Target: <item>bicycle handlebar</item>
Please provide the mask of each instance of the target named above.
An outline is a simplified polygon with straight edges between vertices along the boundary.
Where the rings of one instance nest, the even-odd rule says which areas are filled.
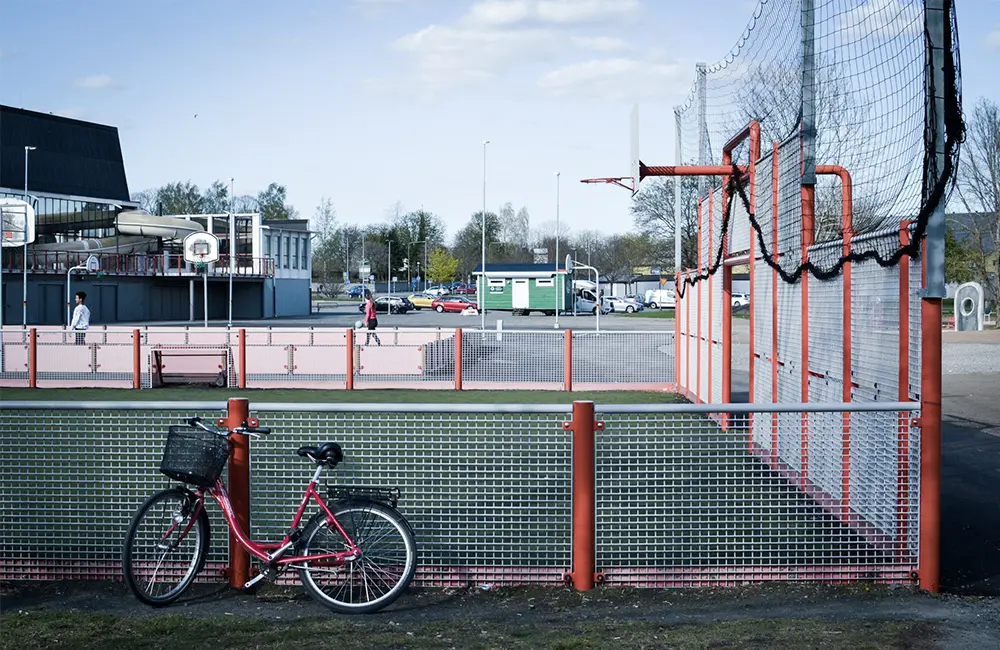
[[[253,436],[258,437],[261,435],[267,435],[271,433],[271,428],[259,426],[253,427],[247,426],[246,422],[241,426],[230,429],[215,429],[204,424],[200,417],[185,418],[185,421],[188,425],[196,427],[208,432],[225,436],[233,433]]]

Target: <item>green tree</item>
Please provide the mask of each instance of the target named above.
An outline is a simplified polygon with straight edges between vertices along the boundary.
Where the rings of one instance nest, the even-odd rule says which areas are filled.
[[[452,253],[459,261],[458,273],[465,278],[481,261],[483,222],[482,212],[478,211],[472,215],[468,223],[456,233],[452,249]],[[490,247],[491,243],[500,241],[499,237],[501,229],[500,221],[496,213],[487,212],[485,217],[486,229],[486,240],[488,248],[487,255],[491,259],[497,247]]]
[[[976,251],[966,243],[956,238],[950,225],[946,230],[945,249],[945,271],[947,283],[962,283],[972,281],[977,279]]]
[[[170,183],[157,189],[152,212],[166,214],[199,214],[204,212],[203,208],[204,200],[198,187],[189,181]]]
[[[430,281],[438,283],[453,281],[457,276],[459,265],[459,260],[455,257],[447,252],[444,248],[437,248],[429,255],[427,274]]]
[[[231,199],[230,201],[229,187],[220,180],[216,180],[202,192],[202,200],[201,207],[204,213],[227,213],[233,208]]]
[[[322,198],[310,222],[311,227],[316,233],[312,267],[313,280],[321,282],[325,285],[340,281],[344,265],[343,250],[343,240],[337,221],[337,216],[332,201],[327,198]]]
[[[298,214],[294,207],[287,203],[287,195],[286,188],[282,185],[272,182],[268,187],[257,195],[258,210],[263,220],[284,220],[297,218]]]

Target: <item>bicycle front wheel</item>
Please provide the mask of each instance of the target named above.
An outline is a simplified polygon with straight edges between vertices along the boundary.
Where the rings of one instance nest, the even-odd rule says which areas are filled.
[[[204,507],[199,508],[197,498],[191,493],[179,487],[152,494],[140,507],[133,519],[124,542],[122,557],[123,578],[137,599],[148,605],[161,606],[176,600],[193,581],[203,565],[209,544],[209,522]]]
[[[304,562],[300,571],[301,580],[314,597],[329,608],[341,613],[368,613],[380,610],[394,601],[406,590],[414,575],[417,555],[416,544],[408,523],[395,509],[372,502],[346,502],[333,509],[334,515],[345,531],[362,551],[360,559],[338,565],[318,561]],[[345,551],[347,547],[344,539],[336,528],[327,525],[323,513],[318,513],[309,523],[303,536],[302,554],[310,555]]]

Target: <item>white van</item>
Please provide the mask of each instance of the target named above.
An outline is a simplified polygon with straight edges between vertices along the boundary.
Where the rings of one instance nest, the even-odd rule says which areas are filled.
[[[574,290],[575,309],[576,313],[596,313],[598,307],[597,292],[597,287],[595,283],[584,280],[575,280],[573,284]],[[609,313],[609,308],[602,304],[601,309],[602,314]]]
[[[645,303],[652,309],[657,309],[668,308],[672,309],[676,307],[676,301],[675,290],[672,286],[670,289],[665,289],[647,290],[645,297]]]

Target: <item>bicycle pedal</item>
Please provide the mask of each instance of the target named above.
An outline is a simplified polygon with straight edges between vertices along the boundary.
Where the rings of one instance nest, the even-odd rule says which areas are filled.
[[[243,585],[242,590],[247,591],[251,590],[254,586],[265,579],[266,579],[266,575],[262,572],[257,575],[249,580]]]

